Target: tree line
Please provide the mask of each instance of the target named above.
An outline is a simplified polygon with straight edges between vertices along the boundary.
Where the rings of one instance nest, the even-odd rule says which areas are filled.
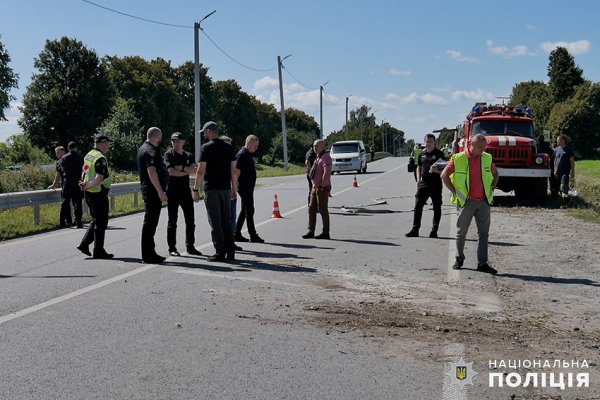
[[[566,134],[577,154],[582,158],[600,158],[600,84],[584,78],[582,69],[577,66],[574,59],[565,47],[558,47],[550,53],[547,71],[549,80],[547,82],[533,80],[514,84],[510,98],[511,105],[522,104],[532,108],[534,115],[534,130],[538,141],[545,140],[554,141],[559,134]],[[549,134],[546,138],[545,132]]]
[[[47,40],[41,53],[34,60],[34,66],[37,70],[23,97],[22,116],[18,122],[24,133],[25,140],[51,156],[55,147],[75,140],[83,150],[92,145],[91,136],[99,130],[116,140],[109,155],[113,167],[119,169],[135,169],[136,148],[145,140],[144,133],[150,126],[159,126],[166,137],[176,131],[184,133],[188,139],[189,151],[193,145],[194,103],[194,64],[190,60],[175,68],[170,61],[160,58],[146,60],[138,56],[105,56],[101,58],[79,40],[65,37],[57,40]],[[200,80],[202,122],[212,120],[218,123],[223,134],[230,136],[235,146],[241,146],[249,133],[259,136],[261,144],[257,154],[261,161],[273,164],[281,160],[283,154],[280,114],[276,108],[243,91],[236,80],[212,81],[206,66],[200,65]],[[309,145],[321,135],[320,127],[313,117],[296,108],[287,108],[285,112],[289,162],[302,162]],[[0,43],[0,92],[0,110],[6,109],[12,97],[8,97],[9,90],[16,87],[18,78],[7,65],[11,58]],[[368,108],[364,105],[350,115],[350,137],[358,136],[361,129],[374,126],[374,115],[367,116]],[[9,143],[16,142],[22,147],[22,139],[10,138]],[[162,146],[168,147],[169,140],[163,140]]]

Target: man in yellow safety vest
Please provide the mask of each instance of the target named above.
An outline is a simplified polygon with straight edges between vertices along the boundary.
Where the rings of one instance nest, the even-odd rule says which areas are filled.
[[[92,220],[80,244],[77,248],[84,254],[92,257],[96,259],[109,259],[113,257],[113,254],[107,253],[104,247],[105,232],[108,224],[109,204],[108,195],[111,185],[111,180],[109,176],[108,165],[105,155],[108,151],[112,140],[105,135],[100,133],[95,135],[94,140],[94,147],[84,158],[84,162],[82,180],[79,184],[80,188],[85,194],[85,199],[90,211]],[[93,254],[90,252],[89,247],[94,242]]]
[[[468,147],[462,152],[453,154],[448,164],[442,173],[441,178],[444,184],[452,193],[452,203],[456,204],[458,208],[456,247],[456,261],[452,269],[461,269],[464,261],[464,250],[466,237],[471,221],[474,216],[478,230],[478,241],[477,256],[478,260],[477,271],[496,274],[496,270],[488,265],[488,237],[491,215],[491,206],[493,199],[493,191],[498,181],[499,177],[496,167],[492,161],[492,156],[484,151],[486,146],[486,139],[484,135],[478,134],[472,138]]]

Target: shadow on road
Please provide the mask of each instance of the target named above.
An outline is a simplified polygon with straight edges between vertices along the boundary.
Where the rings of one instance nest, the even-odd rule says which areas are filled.
[[[596,287],[600,287],[600,282],[593,281],[589,279],[577,278],[562,278],[546,276],[529,275],[509,274],[499,274],[495,276],[501,277],[512,278],[523,280],[525,281],[540,282],[552,283],[563,284],[571,284],[592,286]]]
[[[375,241],[370,240],[350,239],[339,239],[333,238],[329,240],[336,241],[338,241],[354,243],[361,244],[371,245],[388,246],[398,246],[397,244],[389,242]]]
[[[94,275],[53,275],[35,276],[31,276],[11,275],[0,275],[0,279],[15,278],[62,278],[66,279],[71,278],[94,278],[98,276]]]

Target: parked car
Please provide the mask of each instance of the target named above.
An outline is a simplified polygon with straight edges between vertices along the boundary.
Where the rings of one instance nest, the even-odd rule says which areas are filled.
[[[351,141],[340,141],[333,144],[330,150],[330,155],[332,159],[332,173],[346,171],[355,171],[358,173],[363,173],[367,171],[367,153],[363,141],[359,140],[353,140]]]

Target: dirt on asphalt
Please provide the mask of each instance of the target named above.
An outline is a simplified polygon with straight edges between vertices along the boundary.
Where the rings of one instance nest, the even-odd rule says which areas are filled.
[[[329,334],[358,336],[377,341],[390,355],[398,351],[426,361],[443,361],[443,346],[448,343],[465,343],[465,358],[486,365],[489,360],[588,360],[590,376],[600,377],[598,362],[600,354],[600,230],[598,225],[570,217],[564,210],[520,207],[494,207],[490,235],[490,259],[499,272],[490,283],[480,283],[468,278],[443,282],[422,282],[415,287],[412,283],[392,287],[336,277],[316,279],[313,284],[334,293],[333,300],[314,299],[303,303],[303,312],[297,319],[319,326]],[[592,383],[581,399],[600,398],[600,383]],[[515,398],[563,398],[559,391],[547,396],[523,394]],[[491,303],[482,307],[479,303],[483,292],[489,295]],[[469,299],[474,292],[480,295]]]

